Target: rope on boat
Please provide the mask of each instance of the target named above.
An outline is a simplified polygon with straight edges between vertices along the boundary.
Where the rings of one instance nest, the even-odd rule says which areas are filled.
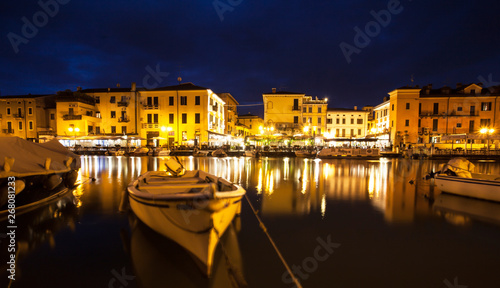
[[[252,210],[258,221],[260,227],[267,236],[272,245],[274,249],[278,255],[289,274],[297,287],[298,288],[302,288],[301,284],[300,283],[291,270],[286,261],[278,249],[278,248],[268,232],[267,229],[262,221],[258,215],[257,211],[255,210],[248,197],[245,193],[245,197]]]
[[[227,269],[231,277],[230,278],[232,286],[234,287],[241,288],[248,287],[248,285],[245,280],[240,270],[235,267],[232,265],[228,256],[227,250],[225,248],[218,231],[214,226],[213,228],[216,235],[225,259]]]

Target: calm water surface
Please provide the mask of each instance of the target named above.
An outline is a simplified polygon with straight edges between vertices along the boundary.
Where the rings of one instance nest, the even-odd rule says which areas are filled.
[[[445,161],[427,161],[399,159],[383,159],[375,161],[349,160],[318,160],[291,158],[205,158],[179,157],[187,169],[200,169],[222,176],[243,186],[283,256],[305,287],[498,287],[500,266],[500,204],[443,194],[422,177]],[[203,276],[190,255],[177,244],[155,233],[143,224],[130,212],[119,213],[122,193],[130,180],[148,170],[163,170],[165,159],[150,157],[126,157],[84,156],[82,160],[82,181],[94,176],[95,182],[87,181],[62,199],[35,211],[18,217],[17,241],[20,251],[17,261],[16,281],[9,283],[3,263],[1,287],[121,287],[239,287],[246,283],[251,287],[294,287],[282,263],[260,227],[246,200],[242,203],[242,214],[225,233],[216,254],[213,277],[209,280]],[[500,174],[500,163],[474,162],[479,172]],[[6,241],[1,241],[2,260],[6,259]]]

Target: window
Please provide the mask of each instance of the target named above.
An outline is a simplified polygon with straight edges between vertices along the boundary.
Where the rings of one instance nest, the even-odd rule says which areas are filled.
[[[195,113],[195,123],[198,124],[200,123],[200,113]],[[199,97],[198,95],[197,97]]]
[[[473,133],[475,132],[474,129],[474,120],[470,120],[469,123],[469,133]]]
[[[335,136],[339,137],[340,135],[340,129],[336,129],[336,133]]]
[[[195,96],[195,105],[200,105],[200,96]]]
[[[438,131],[438,119],[433,119],[433,131]]]
[[[33,130],[33,121],[29,121],[28,123],[29,127],[28,125],[29,129],[29,130]]]
[[[299,99],[294,99],[293,111],[294,110],[299,110]]]
[[[93,126],[92,125],[88,125],[87,130],[88,134],[92,134],[93,132]]]
[[[312,113],[312,106],[310,106],[309,109],[309,113]]]
[[[267,109],[273,109],[273,102],[269,101],[268,103],[267,101]]]
[[[476,90],[475,89],[471,89],[470,92],[471,95],[475,95],[476,94]]]
[[[346,119],[344,117],[342,120],[342,124],[346,124]]]
[[[308,123],[310,123],[311,125],[312,121],[312,117],[309,117],[308,119]]]
[[[33,111],[31,107],[29,107],[28,110],[28,115],[32,115],[33,113]]]
[[[422,127],[421,126],[421,119],[418,119],[418,128]]]
[[[111,118],[116,118],[116,112],[115,111],[111,111]]]
[[[303,113],[307,113],[307,107],[303,107]]]
[[[187,105],[187,96],[180,96],[180,105]]]
[[[175,97],[171,96],[169,98],[169,106],[173,106],[174,104],[174,98]]]
[[[351,129],[350,131],[351,135],[350,133],[351,137],[354,136],[355,136],[354,133],[354,129]]]
[[[491,111],[492,103],[493,102],[482,102],[481,105],[481,110],[484,111]]]
[[[357,124],[363,124],[363,119],[357,119]]]
[[[410,103],[406,103],[406,110],[410,110]]]
[[[182,141],[187,141],[187,131],[182,131]]]
[[[154,124],[158,124],[159,123],[158,118],[158,114],[153,114]]]
[[[186,124],[187,122],[187,114],[186,113],[182,113],[182,124]]]
[[[491,119],[480,119],[480,126],[481,128],[485,127],[489,127],[491,123]]]
[[[318,107],[318,113],[322,113],[321,110],[322,112],[322,108],[320,107]]]
[[[174,114],[169,114],[169,124],[174,124]]]
[[[340,118],[337,118],[336,120],[336,124],[340,124]]]
[[[121,132],[122,134],[126,134],[127,132],[127,126],[121,126]]]
[[[299,117],[298,116],[294,116],[294,123],[297,124],[298,122]]]
[[[159,103],[158,97],[154,97],[153,105],[156,107],[158,107]],[[122,99],[123,102],[125,102],[127,101]],[[124,97],[123,95],[122,98]]]
[[[151,97],[147,97],[147,106],[151,107],[152,105],[153,107],[153,98]]]
[[[152,124],[152,114],[147,114],[147,122],[148,124]]]
[[[111,96],[110,99],[110,103],[116,103],[116,97],[115,96]]]
[[[100,96],[96,96],[95,98],[96,104],[99,104],[100,102]]]
[[[462,124],[461,123],[457,123],[456,127],[459,128],[463,127],[462,126]]]
[[[303,123],[306,123],[306,119],[307,118],[303,117]]]
[[[23,128],[23,122],[19,121],[18,124],[19,124],[18,127],[19,125],[19,130],[22,130]]]
[[[351,119],[350,123],[351,122],[350,124],[354,124],[354,119],[351,118],[350,121]]]
[[[345,129],[342,129],[342,137],[345,137]]]
[[[457,111],[463,111],[463,109],[460,105],[458,108],[457,106]]]
[[[394,111],[394,104],[392,104],[392,111]]]
[[[111,126],[111,133],[114,134],[116,133],[116,126]]]
[[[475,107],[476,106],[472,105],[470,107],[470,116],[475,116]]]
[[[7,113],[5,114],[10,115],[11,115],[11,109],[9,108],[8,107],[6,111]]]
[[[421,114],[422,103],[419,103],[419,109],[418,113]]]
[[[405,122],[405,126],[408,127],[409,125],[409,119],[406,119]]]
[[[318,124],[321,124],[322,120],[322,118],[320,117],[318,117]]]
[[[16,110],[18,111],[17,115],[21,116],[22,114],[22,110],[23,109],[19,108]]]
[[[52,113],[50,115],[50,120],[55,120],[55,115],[56,114]]]
[[[439,114],[439,103],[434,103],[433,106],[433,114]]]
[[[358,129],[358,135],[361,135],[361,129]]]

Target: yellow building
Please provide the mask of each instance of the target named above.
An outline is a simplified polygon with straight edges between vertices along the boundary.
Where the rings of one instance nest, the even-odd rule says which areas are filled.
[[[249,113],[245,115],[239,115],[238,118],[238,124],[243,125],[248,129],[246,134],[243,136],[247,136],[249,135],[253,136],[255,135],[262,134],[262,132],[261,128],[264,128],[264,120],[258,116]]]
[[[138,114],[138,108],[137,103],[139,95],[134,82],[130,88],[120,88],[118,84],[116,88],[88,89],[82,90],[79,88],[77,90],[94,98],[96,103],[96,107],[103,120],[100,125],[95,127],[94,131],[89,134],[102,135],[138,135],[139,131]]]
[[[230,93],[219,93],[218,96],[226,103],[224,107],[225,130],[224,133],[227,135],[234,136],[232,137],[237,136],[238,132],[237,131],[236,126],[238,119],[237,107],[239,104]]]
[[[4,96],[0,97],[0,136],[16,136],[24,139],[31,140],[37,139],[41,136],[49,138],[55,136],[56,132],[55,108],[54,95],[19,95],[15,96]]]
[[[327,113],[327,121],[326,130],[328,138],[359,138],[367,136],[367,129],[368,117],[371,112],[364,110],[358,110],[355,105],[354,109],[338,108],[328,108]]]
[[[319,135],[325,132],[326,124],[327,99],[318,100],[306,95],[303,93],[298,93],[278,91],[274,87],[271,93],[263,93],[264,111],[264,118],[265,126],[274,127],[276,132],[287,135],[301,134],[305,132],[312,135],[314,134]]]
[[[228,140],[225,134],[225,117],[224,112],[225,102],[216,94],[212,90],[189,83],[184,83],[177,85],[164,87],[148,90],[140,91],[139,115],[140,118],[139,125],[141,129],[140,135],[151,143],[152,138],[165,139],[165,142],[160,142],[160,144],[179,145],[196,145],[205,144],[218,146],[226,143]]]
[[[94,134],[97,128],[101,126],[101,116],[96,106],[94,98],[79,92],[64,91],[62,92],[58,92],[56,99],[56,112],[55,117],[57,121],[57,136],[66,136],[73,137],[84,136]]]
[[[384,98],[384,102],[374,108],[375,120],[375,127],[370,131],[378,137],[387,137],[394,146],[434,143],[441,143],[441,137],[445,135],[460,134],[466,134],[479,135],[482,128],[491,133],[500,127],[500,120],[497,112],[500,108],[500,103],[496,100],[500,95],[500,91],[498,87],[483,88],[481,84],[471,84],[463,85],[459,82],[455,88],[445,87],[433,89],[431,84],[424,87],[401,87],[390,92],[388,97]],[[476,143],[482,141],[477,139]]]

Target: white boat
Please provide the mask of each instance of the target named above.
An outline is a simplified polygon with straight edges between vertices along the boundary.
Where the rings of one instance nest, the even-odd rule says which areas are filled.
[[[371,158],[380,158],[379,148],[347,148],[339,147],[341,148],[331,147],[328,148],[324,148],[318,152],[317,157],[326,159],[333,158],[356,158],[356,159],[360,158],[364,159]]]
[[[313,150],[299,150],[294,152],[296,157],[303,158],[315,158],[318,152],[319,151]]]
[[[206,274],[211,276],[214,253],[220,238],[228,227],[235,215],[241,212],[241,200],[246,192],[243,188],[228,181],[200,170],[188,171],[181,176],[175,176],[182,174],[183,167],[173,159],[169,159],[166,164],[169,171],[148,171],[130,183],[127,189],[131,208],[138,218],[155,231],[175,241],[198,258],[207,267]]]
[[[163,157],[165,156],[169,156],[170,154],[170,150],[166,149],[164,149],[160,150],[157,154],[157,156]]]
[[[125,155],[125,151],[121,149],[111,149],[105,153],[107,153],[107,155],[116,156],[123,156]]]
[[[213,150],[212,155],[214,157],[227,157],[227,153],[225,152],[221,149],[218,149],[214,151]]]
[[[49,196],[65,187],[73,187],[78,177],[78,171],[80,167],[80,157],[71,152],[56,139],[40,144],[25,140],[18,137],[0,137],[0,208],[5,208],[9,195],[15,192],[16,196],[16,207],[23,205],[29,205]]]
[[[441,191],[453,194],[469,197],[487,200],[500,202],[500,175],[493,175],[476,173],[470,172],[474,170],[474,165],[464,158],[458,157],[450,160],[435,176],[435,184]]]
[[[133,157],[134,156],[144,156],[148,155],[149,151],[149,148],[145,147],[140,147],[136,149],[132,152]]]
[[[196,150],[198,151],[194,151],[193,154],[194,157],[204,157],[209,156],[207,155],[211,152],[210,151],[204,150]]]

